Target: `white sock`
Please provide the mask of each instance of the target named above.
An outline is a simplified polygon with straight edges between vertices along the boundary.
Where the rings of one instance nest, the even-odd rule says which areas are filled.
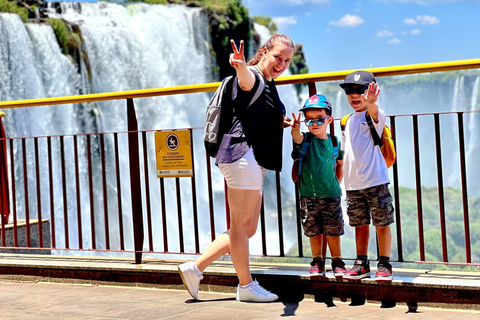
[[[196,265],[195,263],[194,266],[195,264],[194,269],[195,273],[200,277],[202,277],[203,273],[200,271]]]
[[[254,282],[253,280],[252,282],[244,286],[240,285],[241,288],[243,289],[247,288],[253,284]]]

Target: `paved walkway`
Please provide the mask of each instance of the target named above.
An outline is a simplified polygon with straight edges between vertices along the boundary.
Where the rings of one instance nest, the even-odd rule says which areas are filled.
[[[408,314],[406,306],[398,305],[394,308],[380,308],[379,304],[368,303],[362,306],[351,306],[347,303],[335,301],[335,307],[328,307],[323,303],[317,303],[310,299],[304,299],[299,302],[278,302],[261,304],[237,302],[234,298],[234,294],[201,292],[202,301],[189,300],[189,294],[184,290],[174,290],[166,289],[53,283],[41,282],[27,282],[0,280],[0,319],[30,320],[57,319],[67,320],[72,319],[140,319],[144,320],[155,319],[230,319],[278,319],[293,316],[297,319],[389,319],[420,319],[451,320],[455,319],[470,320],[480,319],[480,311],[430,308],[423,307],[417,312]]]

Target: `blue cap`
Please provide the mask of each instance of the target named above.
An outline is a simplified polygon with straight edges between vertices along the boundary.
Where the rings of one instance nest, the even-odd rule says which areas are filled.
[[[298,111],[302,111],[304,112],[308,110],[309,109],[325,109],[329,110],[330,114],[332,114],[332,106],[325,96],[320,94],[316,94],[307,99],[303,107]]]

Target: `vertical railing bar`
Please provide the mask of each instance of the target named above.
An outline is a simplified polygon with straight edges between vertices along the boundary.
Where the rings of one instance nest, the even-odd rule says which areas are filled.
[[[280,256],[285,257],[284,246],[283,224],[281,193],[280,173],[279,171],[275,171],[276,177],[276,183],[277,203],[278,225],[279,240],[279,244]]]
[[[212,243],[214,241],[216,237],[215,230],[215,221],[214,210],[213,193],[212,182],[210,157],[207,152],[205,152],[206,158],[207,175],[208,197],[209,209],[210,225],[211,239]]]
[[[465,152],[464,129],[463,112],[459,112],[458,115],[459,146],[460,163],[461,171],[462,193],[463,204],[464,222],[465,241],[466,259],[466,263],[471,263],[471,243],[470,239],[469,216],[468,196],[467,187],[466,161]]]
[[[103,133],[99,135],[100,139],[100,153],[101,157],[102,179],[103,198],[104,214],[105,245],[106,251],[110,249],[109,217],[108,214],[108,195],[106,171],[106,153],[105,140],[105,136]]]
[[[198,221],[197,198],[196,188],[195,169],[195,154],[193,144],[193,135],[192,130],[189,130],[190,136],[191,146],[192,162],[192,166],[193,174],[191,178],[192,193],[193,217],[194,221],[195,243],[195,251],[196,253],[200,253],[199,229]]]
[[[0,208],[2,209],[0,213],[1,227],[1,232],[0,230],[1,236],[1,244],[2,248],[7,246],[6,239],[6,225],[5,220],[6,222],[6,217],[4,209],[5,209],[3,196],[0,195]],[[6,193],[7,191],[3,189],[3,184],[0,180],[0,190],[2,193]],[[1,155],[0,158],[0,166],[2,166],[2,172],[0,172],[1,175],[3,175],[3,165],[1,162],[5,161],[5,159],[1,159]],[[5,185],[7,189],[8,187],[8,183],[6,183]],[[1,142],[0,143],[0,147],[2,147]]]
[[[141,184],[140,171],[139,148],[138,125],[133,99],[127,97],[127,118],[129,135],[128,136],[129,147],[130,181],[130,186],[132,202],[132,215],[134,239],[135,255],[135,263],[138,264],[142,263],[142,255],[144,243],[143,207],[142,203]]]
[[[262,254],[267,257],[266,235],[266,228],[265,215],[264,200],[264,196],[262,191],[261,207],[260,216],[261,228],[262,248]]]
[[[119,225],[120,247],[121,250],[125,250],[124,230],[123,221],[122,195],[121,188],[121,179],[120,170],[118,142],[118,133],[114,133],[114,147],[116,175],[117,189],[117,194],[118,216]]]
[[[393,180],[394,196],[395,206],[396,224],[397,242],[397,246],[398,262],[404,262],[403,253],[403,242],[402,237],[401,216],[400,203],[398,175],[398,161],[395,161],[393,168]],[[395,116],[390,116],[390,126],[395,149],[396,151],[396,129]]]
[[[7,157],[8,159],[7,146],[7,141],[4,128],[3,122],[0,115],[0,130],[1,134],[0,149],[1,156],[0,157],[0,164],[1,168],[0,171],[1,179],[0,183],[2,195],[0,195],[0,203],[2,223],[2,231],[1,229],[2,237],[2,245],[6,247],[7,246],[6,237],[6,227],[5,227],[8,222],[10,213],[9,197],[10,197],[9,187],[8,170],[8,164]]]
[[[413,115],[412,121],[413,119],[414,153],[415,168],[416,180],[416,188],[417,210],[419,237],[420,261],[425,261],[425,246],[424,237],[423,214],[422,192],[421,179],[420,154],[419,147],[418,115]]]
[[[160,178],[160,190],[161,208],[162,216],[163,236],[164,248],[164,252],[168,252],[168,246],[167,221],[166,212],[165,195],[165,191],[164,178]]]
[[[149,251],[153,251],[153,229],[152,224],[150,191],[149,184],[148,155],[146,135],[146,132],[142,132],[143,152],[144,167],[145,187],[146,206],[147,222],[148,233]]]
[[[54,250],[56,247],[56,239],[55,232],[56,234],[55,225],[55,207],[53,177],[53,169],[52,150],[51,137],[48,137],[47,140],[48,157],[49,177],[49,182],[50,204],[50,215],[51,237],[51,245]]]
[[[73,136],[74,142],[74,151],[75,173],[76,196],[77,208],[77,223],[78,237],[79,249],[83,249],[83,232],[82,223],[81,202],[80,179],[78,153],[78,140],[77,136]]]
[[[25,202],[25,210],[26,232],[26,245],[27,247],[31,247],[31,239],[30,228],[29,213],[30,215],[29,207],[29,203],[28,182],[28,170],[27,166],[26,145],[26,139],[22,139],[22,148],[23,162],[24,184],[24,190],[25,196],[24,194]]]
[[[89,189],[90,209],[90,215],[91,235],[91,239],[92,249],[95,250],[96,248],[96,241],[95,218],[95,211],[94,200],[93,181],[93,177],[92,154],[92,150],[91,135],[87,135],[87,142],[86,146],[87,152],[87,156],[88,178]]]
[[[41,192],[40,169],[39,156],[38,141],[38,137],[34,138],[34,145],[35,163],[36,179],[37,201],[38,232],[38,242],[39,248],[43,248],[43,230],[42,215],[41,196]]]
[[[439,114],[434,114],[435,130],[436,149],[437,161],[437,170],[438,190],[439,202],[440,218],[441,228],[442,242],[443,262],[448,262],[448,254],[446,232],[446,223],[445,214],[444,195],[443,175],[442,160],[441,145],[440,128],[440,123]]]
[[[181,204],[181,195],[180,180],[177,176],[175,179],[176,189],[177,209],[178,229],[179,240],[180,248],[180,252],[182,253],[186,252],[184,250],[184,246],[183,225],[182,209]]]
[[[12,191],[13,213],[12,211],[13,219],[13,231],[14,243],[14,247],[18,247],[18,239],[17,222],[18,224],[17,217],[16,192],[15,173],[14,147],[14,143],[13,139],[11,140],[10,141],[10,153],[11,175],[11,183]]]
[[[300,209],[300,205],[299,190],[298,182],[296,182],[295,185],[295,213],[296,223],[297,239],[297,243],[299,255],[299,257],[304,257],[303,250],[303,234],[302,230],[303,230],[302,224],[298,214]]]
[[[69,247],[69,233],[68,212],[68,208],[67,187],[66,168],[65,155],[64,136],[61,136],[60,139],[61,164],[62,184],[63,196],[64,220],[64,230],[65,244],[65,248],[68,249]]]
[[[1,224],[1,238],[2,246],[5,247],[7,246],[6,237],[6,221],[8,217],[9,212],[8,201],[5,196],[5,204],[3,195],[6,194],[8,198],[8,189],[9,187],[7,178],[8,176],[6,163],[7,164],[6,144],[7,142],[4,136],[0,141],[0,154],[1,152],[0,159],[0,177],[3,178],[3,175],[5,175],[4,179],[6,180],[5,184],[3,183],[3,179],[0,179],[0,192],[3,194],[0,194],[0,206],[1,210],[0,214]],[[2,140],[6,141],[5,142],[5,149],[4,149]],[[0,127],[2,121],[0,117]],[[6,190],[2,190],[4,186]]]

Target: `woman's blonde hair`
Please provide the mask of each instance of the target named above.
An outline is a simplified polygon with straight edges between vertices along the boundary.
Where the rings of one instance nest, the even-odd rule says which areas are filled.
[[[281,34],[276,34],[268,39],[264,45],[260,47],[253,58],[249,61],[248,61],[247,65],[252,66],[258,64],[262,58],[264,54],[264,49],[266,48],[270,51],[275,45],[278,42],[282,43],[294,49],[295,47],[293,42],[291,38],[285,35]]]

